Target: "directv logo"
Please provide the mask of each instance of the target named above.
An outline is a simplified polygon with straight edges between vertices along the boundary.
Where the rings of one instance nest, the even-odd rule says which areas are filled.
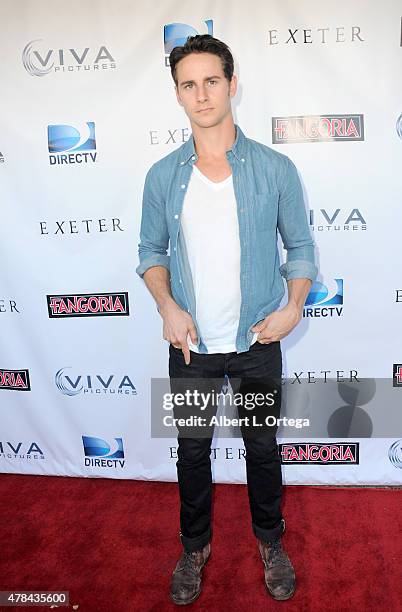
[[[171,23],[164,26],[164,40],[165,62],[165,66],[169,67],[169,57],[170,53],[174,47],[184,45],[188,37],[200,34],[195,28],[187,24],[181,23]],[[204,22],[207,26],[207,34],[213,36],[213,20],[205,20]]]
[[[66,125],[48,125],[48,141],[49,159],[50,165],[62,165],[67,164],[95,162],[97,154],[96,150],[95,129],[95,122],[87,122],[81,131],[72,126]]]
[[[334,279],[333,287],[329,289],[326,285],[318,281],[314,282],[307,297],[303,312],[303,317],[326,317],[341,316],[343,311],[343,279]]]
[[[87,436],[82,436],[85,458],[85,466],[114,468],[119,467],[123,468],[125,464],[122,438],[114,438],[111,444],[100,438]]]

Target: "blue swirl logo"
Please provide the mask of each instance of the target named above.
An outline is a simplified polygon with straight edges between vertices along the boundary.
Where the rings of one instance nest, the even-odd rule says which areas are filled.
[[[334,279],[336,285],[333,287],[331,293],[326,285],[318,281],[314,282],[307,297],[305,304],[306,306],[313,305],[320,306],[338,304],[343,304],[343,279]]]
[[[171,23],[164,26],[164,42],[165,54],[169,55],[174,47],[184,45],[188,37],[196,35],[200,33],[193,27],[187,24],[181,23]],[[207,26],[207,34],[213,36],[213,20],[205,20],[204,22]]]
[[[80,131],[71,125],[48,125],[48,149],[50,153],[54,153],[66,151],[70,152],[96,150],[95,129],[95,122],[86,122],[86,125],[80,127]]]
[[[101,438],[88,436],[82,436],[84,451],[86,457],[120,458],[124,458],[124,451],[122,438],[114,438],[112,442],[110,443]]]

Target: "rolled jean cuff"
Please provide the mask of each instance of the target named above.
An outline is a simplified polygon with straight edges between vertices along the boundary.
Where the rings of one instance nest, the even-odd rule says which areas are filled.
[[[285,520],[282,518],[277,526],[271,529],[263,529],[252,523],[252,528],[255,536],[264,542],[269,543],[279,539],[285,530]]]
[[[180,539],[183,546],[186,552],[192,552],[203,549],[210,540],[211,538],[211,527],[203,534],[195,538],[189,538],[185,536],[180,532]]]

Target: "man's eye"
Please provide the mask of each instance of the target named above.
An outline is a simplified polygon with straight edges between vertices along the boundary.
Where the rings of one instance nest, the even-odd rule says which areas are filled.
[[[186,89],[191,87],[193,85],[191,84],[186,84],[184,88]]]
[[[216,80],[210,80],[209,83],[214,83],[212,84],[216,83]]]

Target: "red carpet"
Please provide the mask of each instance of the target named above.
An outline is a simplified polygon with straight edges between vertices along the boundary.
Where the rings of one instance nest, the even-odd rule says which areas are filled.
[[[177,607],[168,598],[170,576],[181,550],[179,539],[178,494],[177,484],[138,481],[31,476],[2,474],[0,479],[1,539],[0,590],[69,590],[70,606],[59,610],[71,610],[78,605],[79,612],[141,612],[184,609],[214,611],[279,610],[311,612],[319,611],[394,612],[402,609],[401,552],[401,490],[352,488],[285,487],[284,510],[287,526],[284,543],[296,569],[297,589],[295,596],[287,602],[275,602],[266,591],[263,579],[263,569],[250,523],[247,493],[245,485],[214,485],[214,533],[211,557],[204,571],[203,593],[191,606]],[[20,610],[50,610],[49,606],[13,608]]]

